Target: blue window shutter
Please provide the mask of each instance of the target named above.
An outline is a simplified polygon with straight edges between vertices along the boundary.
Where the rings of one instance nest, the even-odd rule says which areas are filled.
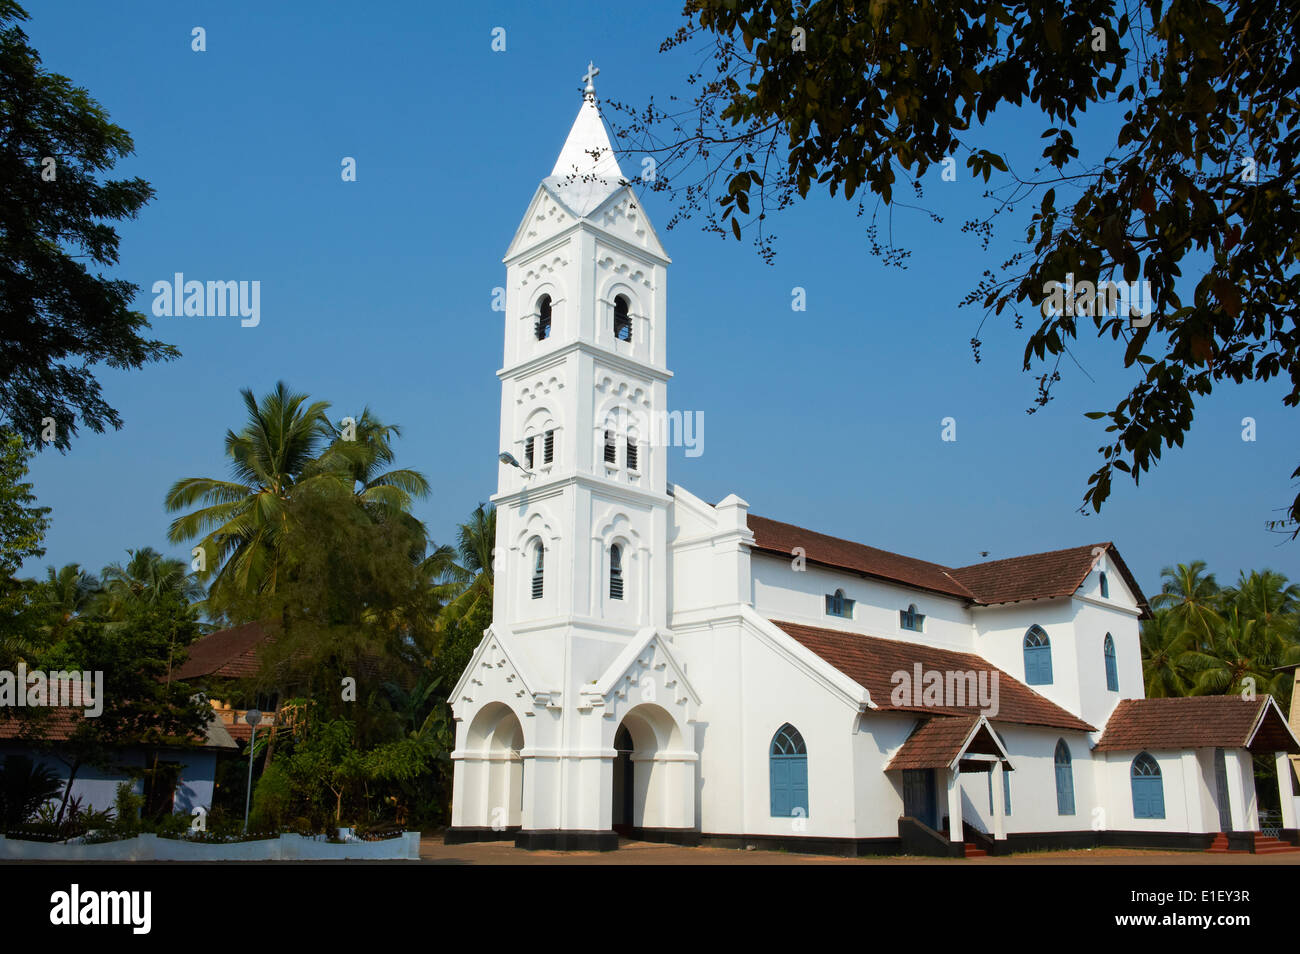
[[[788,817],[791,809],[790,759],[774,757],[771,760],[771,813],[773,817]]]
[[[1104,657],[1107,687],[1108,691],[1118,691],[1118,685],[1117,664],[1113,639],[1109,633],[1105,636],[1104,647]]]
[[[785,724],[776,733],[769,749],[771,817],[807,817],[809,810],[807,760],[806,746],[801,736],[793,726]]]

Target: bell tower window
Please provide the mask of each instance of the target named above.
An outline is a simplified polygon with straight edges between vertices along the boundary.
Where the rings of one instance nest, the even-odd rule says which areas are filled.
[[[531,583],[531,599],[542,599],[544,591],[544,547],[539,539],[534,545],[533,569]]]
[[[638,470],[638,448],[634,438],[628,437],[626,444],[626,455],[627,469],[634,472]]]
[[[531,436],[525,439],[524,445],[525,467],[530,470],[534,467],[534,454],[535,438]]]
[[[554,429],[549,429],[544,433],[543,448],[543,464],[552,464],[554,457]]]
[[[614,430],[610,429],[606,429],[604,433],[604,449],[603,456],[604,462],[611,465],[617,463],[617,444]]]
[[[624,584],[621,561],[622,549],[618,544],[613,544],[610,549],[610,598],[614,600],[623,600]]]
[[[535,334],[538,341],[546,340],[551,335],[552,317],[552,307],[550,295],[543,295],[538,301],[535,325]]]
[[[630,343],[632,339],[632,322],[629,313],[629,300],[624,296],[620,295],[615,298],[614,319],[614,334],[616,339]]]

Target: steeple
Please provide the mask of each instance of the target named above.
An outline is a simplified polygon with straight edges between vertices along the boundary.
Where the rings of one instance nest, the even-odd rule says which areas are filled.
[[[550,176],[544,182],[576,216],[585,217],[619,189],[624,179],[596,102],[593,78],[600,71],[589,62],[583,102]]]

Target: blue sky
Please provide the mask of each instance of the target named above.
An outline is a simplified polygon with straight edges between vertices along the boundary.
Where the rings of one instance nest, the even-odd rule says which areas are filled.
[[[279,379],[332,404],[335,419],[366,406],[403,428],[399,462],[428,473],[436,490],[416,511],[439,543],[495,488],[502,316],[490,308],[493,287],[505,283],[501,257],[540,179],[549,173],[580,104],[581,73],[595,59],[601,97],[634,102],[678,91],[696,53],[659,54],[658,45],[681,21],[676,3],[647,6],[478,3],[451,11],[441,4],[189,3],[28,2],[28,32],[48,67],[82,84],[135,139],[136,155],[117,170],[149,179],[158,197],[123,228],[119,275],[140,285],[138,308],[150,311],[152,283],[182,271],[189,279],[261,281],[261,324],[243,329],[237,319],[154,318],[155,335],[180,347],[182,360],[100,378],[127,426],[102,436],[83,431],[68,455],[44,451],[31,468],[40,501],[54,509],[46,557],[24,569],[76,561],[95,570],[140,545],[189,554],[166,543],[165,490],[181,476],[227,476],[221,439],[244,421],[239,388],[265,393]],[[674,262],[669,275],[670,407],[705,413],[704,454],[671,450],[669,478],[710,501],[737,492],[756,513],[949,565],[1114,539],[1146,592],[1158,591],[1161,566],[1202,557],[1228,583],[1242,569],[1269,566],[1300,580],[1300,550],[1263,528],[1294,492],[1288,479],[1300,440],[1277,383],[1223,389],[1199,407],[1191,437],[1137,487],[1119,482],[1100,517],[1076,512],[1105,435],[1083,412],[1111,407],[1131,381],[1114,343],[1086,339],[1074,350],[1087,375],[1067,364],[1053,404],[1030,416],[1035,377],[1021,370],[1024,334],[1002,319],[985,324],[982,364],[974,363],[969,344],[983,313],[956,305],[985,269],[1005,259],[1021,229],[1003,226],[990,252],[959,228],[985,189],[962,170],[956,183],[927,179],[927,201],[946,222],[899,211],[896,234],[914,250],[907,270],[888,269],[870,255],[856,204],[819,196],[773,220],[780,239],[775,265],[766,265],[748,244],[719,240],[690,222],[667,232],[668,199],[651,194],[645,204]],[[1003,120],[989,135],[998,148],[1035,148],[1043,123],[1024,115]],[[941,442],[941,419],[957,418],[957,442]],[[342,157],[356,157],[357,182],[340,180]],[[807,289],[807,312],[791,312],[792,287]],[[193,27],[206,29],[206,53],[190,50]],[[1244,416],[1257,420],[1257,441],[1241,441]],[[493,28],[506,28],[506,51],[491,51]],[[620,158],[625,172],[640,170],[640,154]]]

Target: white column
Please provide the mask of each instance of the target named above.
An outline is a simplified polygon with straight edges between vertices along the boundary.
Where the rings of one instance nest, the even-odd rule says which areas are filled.
[[[993,832],[995,840],[1004,840],[1006,836],[1004,822],[1005,811],[1004,794],[1004,774],[1005,770],[1001,758],[993,763],[993,777],[992,781],[994,818],[993,819]]]
[[[1282,823],[1282,828],[1293,829],[1297,828],[1295,801],[1290,778],[1292,769],[1288,756],[1286,752],[1275,752],[1275,759],[1278,781]]]
[[[948,787],[949,837],[952,842],[958,843],[963,841],[960,778],[959,767],[955,766],[948,771]]]
[[[1242,774],[1243,770],[1242,757],[1244,753],[1246,765],[1250,765],[1250,754],[1244,750],[1230,749],[1225,751],[1225,760],[1231,817],[1233,828],[1235,832],[1247,832],[1256,830],[1258,826],[1258,818],[1249,818],[1246,809],[1247,803]]]

